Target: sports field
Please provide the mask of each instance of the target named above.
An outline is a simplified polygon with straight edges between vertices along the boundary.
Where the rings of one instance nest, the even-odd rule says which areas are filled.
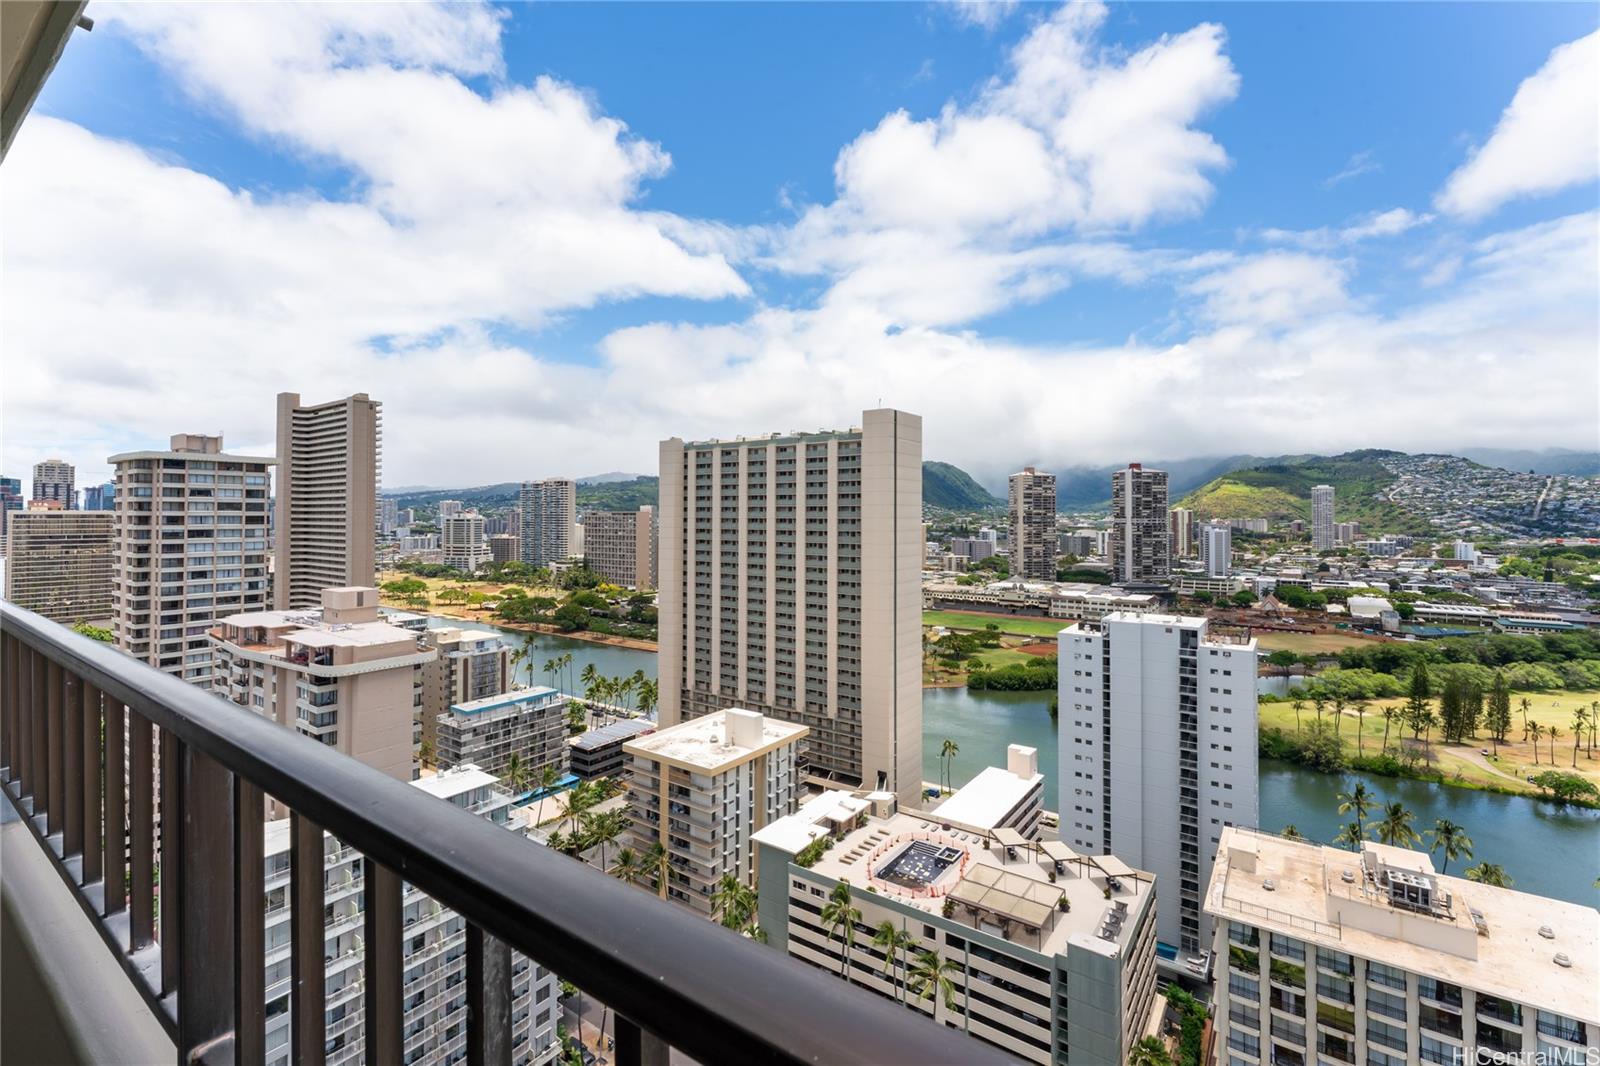
[[[1034,637],[1052,637],[1072,623],[1065,620],[1031,617],[1019,617],[971,612],[943,611],[924,611],[923,616],[923,626],[942,626],[957,630],[981,630],[992,624],[997,625],[1001,632]]]

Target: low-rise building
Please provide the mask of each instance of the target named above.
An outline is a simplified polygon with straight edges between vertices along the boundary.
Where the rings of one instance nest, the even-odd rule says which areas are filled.
[[[542,686],[514,691],[454,705],[436,718],[437,758],[441,766],[475,765],[503,778],[513,755],[517,756],[530,776],[524,787],[532,787],[546,767],[553,767],[559,775],[565,773],[567,760],[566,727],[567,696],[552,688]]]
[[[986,833],[1002,828],[1013,829],[1029,840],[1036,839],[1039,833],[1044,779],[1038,768],[1037,749],[1013,744],[1008,746],[1008,762],[1006,767],[987,767],[932,811],[931,815],[940,822],[957,828]]]
[[[584,781],[620,775],[626,764],[625,743],[656,730],[656,722],[642,718],[620,720],[590,730],[569,739],[569,771]]]
[[[668,853],[670,867],[664,895],[710,914],[712,893],[725,875],[752,886],[756,879],[751,837],[765,825],[794,811],[798,789],[798,744],[809,734],[809,728],[735,707],[691,719],[625,743],[633,847],[645,852],[658,842]]]
[[[894,810],[894,797],[880,792],[864,799],[834,791],[756,833],[760,864],[758,915],[770,947],[1003,1049],[1023,1061],[1060,1066],[1122,1066],[1144,1030],[1154,1001],[1156,978],[1156,887],[1152,877],[1110,856],[1080,856],[1058,841],[1035,843],[1008,828],[986,834],[942,825],[934,815]],[[861,912],[850,943],[844,927],[821,917],[834,892],[847,883],[850,906]],[[948,999],[917,975],[937,967],[951,982]],[[885,923],[902,939],[892,948],[874,940]]]
[[[439,748],[437,725],[439,716],[448,712],[452,706],[480,700],[507,692],[512,684],[510,656],[511,650],[495,631],[452,627],[420,630],[424,643],[438,652],[437,658],[423,668],[423,697],[418,716],[419,722],[418,743],[425,741],[437,752]]]
[[[1494,1062],[1586,1063],[1600,1057],[1600,915],[1596,909],[1438,874],[1427,854],[1367,841],[1358,853],[1233,827],[1224,832],[1208,888],[1205,908],[1216,920],[1216,1021],[1220,1062],[1233,1066],[1273,1063],[1355,1063],[1376,1066]]]
[[[1094,620],[1113,612],[1141,613],[1158,609],[1161,605],[1161,599],[1154,594],[1129,592],[1115,587],[1084,582],[1042,582],[1008,579],[981,585],[961,585],[953,581],[930,581],[923,586],[924,606],[931,610],[968,610],[1073,620]]]

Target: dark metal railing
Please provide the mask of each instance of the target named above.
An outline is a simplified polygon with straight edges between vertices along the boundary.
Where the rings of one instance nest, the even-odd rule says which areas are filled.
[[[412,884],[467,920],[467,1045],[472,1063],[510,1063],[513,948],[570,981],[616,1012],[615,1062],[665,1064],[669,1046],[703,1063],[981,1063],[1010,1061],[1001,1052],[849,986],[385,775],[316,742],[8,603],[0,602],[0,783],[132,982],[176,1043],[179,1062],[260,1063],[264,1057],[264,797],[290,810],[291,1048],[296,1063],[321,1063],[325,1042],[323,836],[327,831],[363,855],[365,1054],[372,1064],[402,1061],[402,883]]]

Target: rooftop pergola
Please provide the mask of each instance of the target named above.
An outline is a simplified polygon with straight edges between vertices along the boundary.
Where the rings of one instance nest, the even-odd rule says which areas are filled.
[[[949,893],[949,898],[966,907],[975,915],[981,912],[995,917],[1004,925],[1014,922],[1023,926],[1041,940],[1046,930],[1053,926],[1056,907],[1065,896],[1064,892],[1053,885],[983,864],[977,864],[972,867],[959,885]]]

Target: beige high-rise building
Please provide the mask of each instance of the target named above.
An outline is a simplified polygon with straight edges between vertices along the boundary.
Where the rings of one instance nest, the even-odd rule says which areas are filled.
[[[40,508],[12,512],[6,533],[5,598],[16,605],[68,626],[82,622],[103,623],[111,618],[113,582],[113,513]]]
[[[277,400],[277,445],[279,472],[275,514],[276,530],[273,602],[277,610],[315,608],[324,588],[372,585],[375,581],[374,553],[379,521],[377,496],[381,466],[381,404],[362,393],[317,405],[301,405],[298,393],[279,393]]]
[[[221,436],[174,434],[169,451],[137,451],[112,456],[107,460],[115,469],[113,632],[117,646],[135,658],[196,684],[210,687],[213,651],[206,634],[216,618],[267,607],[267,507],[273,458],[225,454]]]
[[[1312,528],[1313,548],[1317,551],[1326,551],[1335,548],[1337,541],[1334,517],[1335,491],[1333,487],[1325,484],[1313,486],[1311,491],[1312,509]]]
[[[596,511],[587,513],[582,524],[585,566],[611,584],[638,589],[657,587],[655,508],[644,506],[635,511],[618,512]]]
[[[454,705],[473,702],[505,693],[512,688],[511,649],[494,631],[448,627],[423,630],[422,641],[437,652],[437,657],[425,665],[423,671],[423,697],[419,710],[419,740],[426,740],[435,752],[439,751],[437,719]]]
[[[659,719],[664,727],[733,705],[806,725],[809,770],[830,782],[895,791],[908,801],[920,795],[922,778],[921,593],[921,418],[892,408],[865,411],[860,428],[697,442],[667,439],[660,448],[659,583]]]
[[[75,509],[77,505],[75,485],[75,469],[72,464],[60,459],[49,459],[34,465],[33,469],[31,498],[35,501],[53,501],[61,504],[64,509]]]
[[[484,534],[484,520],[482,515],[473,510],[445,517],[441,521],[441,548],[443,552],[443,564],[469,574],[492,559],[491,552]]]
[[[1134,463],[1112,475],[1112,505],[1113,527],[1108,542],[1109,558],[1113,579],[1118,582],[1146,582],[1165,581],[1170,574],[1172,555],[1170,521],[1168,506],[1168,474],[1164,471],[1143,469],[1141,464]]]
[[[380,621],[377,589],[356,587],[323,589],[320,612],[264,611],[225,616],[205,634],[217,654],[213,693],[306,734],[399,780],[410,781],[414,775],[414,717],[422,701],[422,669],[438,653],[420,644],[416,633]]]
[[[520,561],[535,567],[545,567],[566,561],[573,555],[573,541],[576,518],[576,484],[572,479],[551,478],[543,480],[524,482],[520,485],[519,501],[521,552]]]
[[[1054,475],[1036,471],[1032,466],[1011,475],[1008,486],[1010,566],[1013,577],[1041,581],[1053,581],[1056,573],[1057,542],[1055,529],[1056,513],[1056,479]]]

